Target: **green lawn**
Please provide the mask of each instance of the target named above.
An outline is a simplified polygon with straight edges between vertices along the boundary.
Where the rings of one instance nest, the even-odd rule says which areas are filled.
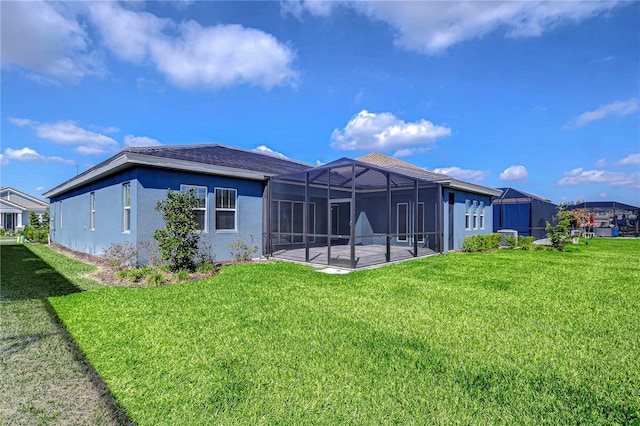
[[[179,424],[614,424],[640,423],[640,240],[596,239],[572,247],[570,253],[509,251],[481,254],[449,254],[346,275],[325,275],[298,265],[282,263],[254,264],[224,267],[220,275],[204,281],[157,288],[107,288],[49,298],[54,310],[132,420],[142,425]]]

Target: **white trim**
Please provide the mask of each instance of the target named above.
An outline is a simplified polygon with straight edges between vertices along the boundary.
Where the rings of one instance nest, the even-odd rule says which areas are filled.
[[[123,213],[122,220],[123,220],[122,225],[122,233],[131,233],[131,181],[122,183],[122,204],[123,208],[122,215]],[[125,188],[128,188],[129,201],[129,205],[126,204],[126,192]]]
[[[90,192],[90,230],[93,231],[95,230],[95,216],[96,212],[95,207],[95,191],[91,191],[93,192]]]
[[[214,227],[215,232],[237,232],[238,228],[238,192],[237,188],[219,187],[214,187]],[[218,229],[217,212],[219,211],[230,211],[234,212],[234,229]],[[235,193],[234,202],[234,208],[218,207],[217,202],[217,194],[219,190],[229,191],[233,191]]]

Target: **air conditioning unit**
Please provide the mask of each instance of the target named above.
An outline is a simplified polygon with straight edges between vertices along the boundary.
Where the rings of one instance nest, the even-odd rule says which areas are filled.
[[[508,246],[507,241],[507,237],[510,236],[514,236],[516,239],[516,246],[517,244],[518,232],[517,230],[509,229],[501,229],[496,232],[502,235],[502,238],[500,244],[503,248]]]

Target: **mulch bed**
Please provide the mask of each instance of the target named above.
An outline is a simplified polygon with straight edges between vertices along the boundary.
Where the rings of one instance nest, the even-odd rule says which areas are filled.
[[[101,257],[70,249],[57,243],[50,243],[49,247],[58,252],[80,261],[96,266],[98,269],[95,273],[88,275],[93,279],[107,286],[134,287],[144,287],[148,285],[143,282],[133,282],[121,279],[116,276],[117,269],[109,265],[108,261]],[[189,275],[189,281],[198,281],[216,275],[218,272],[206,274],[194,272]],[[162,285],[172,284],[175,282],[167,282]],[[221,267],[225,263],[220,263]]]

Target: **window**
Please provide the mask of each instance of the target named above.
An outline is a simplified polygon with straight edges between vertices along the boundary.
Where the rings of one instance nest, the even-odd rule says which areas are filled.
[[[478,229],[478,201],[474,200],[473,203],[472,207],[473,215],[473,229]]]
[[[91,192],[90,195],[90,228],[91,230],[95,230],[95,192]]]
[[[484,202],[480,202],[479,211],[479,215],[480,223],[479,225],[480,229],[485,229],[485,202],[483,201]]]
[[[215,224],[216,230],[236,230],[236,215],[237,193],[237,189],[221,188],[216,188],[215,193]]]
[[[207,194],[208,190],[206,186],[186,185],[181,185],[180,190],[184,192],[194,191],[194,195],[198,202],[197,206],[192,210],[194,211],[197,224],[197,229],[201,231],[206,231],[207,203]]]
[[[408,203],[397,203],[397,241],[402,242],[406,242],[408,235],[407,236],[408,230]]]
[[[469,200],[465,200],[465,229],[469,230],[470,228],[471,230],[471,201]]]
[[[130,182],[123,184],[122,188],[123,196],[123,232],[130,232],[130,228],[131,210]]]

